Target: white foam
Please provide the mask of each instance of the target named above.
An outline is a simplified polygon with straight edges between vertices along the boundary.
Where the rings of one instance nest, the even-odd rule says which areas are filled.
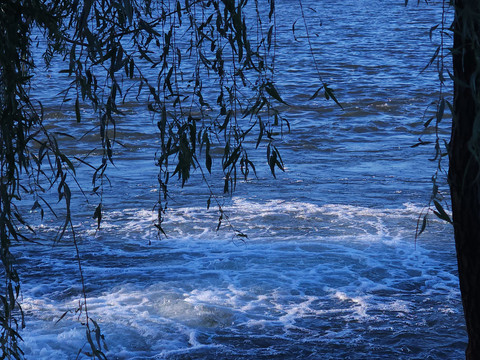
[[[349,296],[345,293],[340,291],[336,291],[333,295],[333,297],[343,302],[352,302],[353,304],[353,309],[357,316],[358,317],[363,318],[367,317],[367,298],[365,297],[357,296],[353,297]]]
[[[97,321],[105,334],[111,353],[123,359],[163,358],[223,347],[215,336],[223,331],[236,337],[276,337],[290,341],[310,341],[338,341],[343,337],[356,337],[357,341],[363,341],[362,327],[383,329],[394,320],[407,329],[418,324],[416,311],[434,312],[435,316],[458,317],[459,293],[454,268],[444,267],[454,256],[448,245],[448,234],[439,232],[416,244],[413,240],[413,230],[404,225],[415,221],[419,207],[405,203],[401,209],[380,209],[349,205],[328,204],[322,205],[295,201],[273,200],[262,203],[235,197],[227,208],[231,222],[256,234],[241,242],[232,242],[229,231],[215,232],[218,213],[194,206],[171,210],[165,224],[172,231],[166,240],[154,241],[155,230],[151,228],[157,213],[147,210],[130,208],[123,211],[106,213],[102,230],[82,239],[80,246],[91,251],[83,266],[89,292],[88,303],[90,316]],[[56,289],[55,296],[49,299],[52,285],[48,279],[37,279],[35,285],[26,287],[23,306],[26,311],[29,330],[24,333],[29,357],[47,360],[47,353],[66,359],[86,343],[84,330],[73,310],[55,326],[55,322],[66,310],[78,308],[78,283],[65,276],[65,281],[70,282],[72,291]],[[75,273],[76,266],[72,250],[67,245],[42,258],[43,266],[50,271]],[[33,252],[24,251],[24,262],[35,258]],[[61,338],[63,346],[54,345]],[[328,328],[332,323],[339,328]]]

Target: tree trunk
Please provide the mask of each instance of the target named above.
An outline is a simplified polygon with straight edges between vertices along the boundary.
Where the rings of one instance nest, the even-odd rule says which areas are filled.
[[[449,182],[451,193],[453,220],[461,292],[468,337],[468,344],[466,352],[466,359],[480,359],[480,174],[479,170],[480,154],[480,83],[479,65],[480,55],[479,31],[480,19],[478,0],[455,0],[455,16],[453,62],[454,74],[454,93],[452,133],[449,149]]]

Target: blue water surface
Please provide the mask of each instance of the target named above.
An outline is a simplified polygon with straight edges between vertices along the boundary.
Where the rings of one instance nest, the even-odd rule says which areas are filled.
[[[263,147],[250,155],[258,163],[257,176],[238,183],[234,196],[218,198],[229,218],[217,233],[218,211],[205,209],[209,193],[197,173],[183,189],[173,184],[164,226],[168,237],[159,240],[155,228],[156,213],[153,209],[158,196],[154,158],[159,146],[155,124],[142,103],[130,102],[124,105],[126,115],[117,123],[117,138],[124,145],[115,149],[115,166],[110,167],[111,186],[104,187],[104,218],[100,232],[91,216],[97,202],[86,203],[80,194],[75,195],[75,222],[85,279],[90,316],[98,322],[105,336],[110,359],[462,359],[466,340],[457,274],[452,228],[432,218],[426,232],[415,241],[416,224],[429,200],[436,163],[428,160],[434,153],[433,147],[412,147],[421,135],[427,141],[434,137],[423,129],[440,89],[435,67],[422,71],[438,45],[438,34],[429,37],[430,28],[442,20],[441,3],[403,5],[405,1],[349,0],[340,2],[304,0],[303,6],[319,74],[311,56],[298,2],[277,0],[276,84],[288,106],[282,110],[292,129],[276,142],[285,163],[285,172],[278,171],[276,180],[270,175]],[[55,221],[46,219],[38,226],[45,245],[17,247],[27,325],[22,333],[27,359],[76,359],[80,347],[87,350],[84,326],[75,310],[82,299],[81,284],[70,235],[52,248]],[[95,116],[84,108],[85,121],[77,126],[72,109],[57,107],[57,94],[69,80],[58,73],[62,65],[53,65],[34,85],[31,92],[45,103],[47,123],[56,131],[82,134],[95,124]],[[321,85],[320,78],[333,88],[344,109],[321,97],[308,100]],[[67,150],[80,156],[99,144],[93,133],[76,144],[66,143]],[[78,178],[89,186],[91,171],[79,167]],[[234,238],[232,228],[248,234],[246,239]],[[448,115],[439,134],[448,138]],[[56,322],[66,310],[71,310],[60,322]],[[219,179],[209,178],[214,186]]]

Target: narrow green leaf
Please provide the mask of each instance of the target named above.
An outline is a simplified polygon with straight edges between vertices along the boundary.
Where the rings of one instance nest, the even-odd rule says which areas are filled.
[[[440,123],[443,117],[445,108],[445,100],[446,99],[442,98],[438,107],[436,114],[437,123]]]
[[[64,312],[61,316],[55,323],[55,325],[61,321],[67,314],[68,312],[69,314],[70,310],[68,310]]]
[[[281,97],[274,85],[270,82],[267,82],[265,85],[265,89],[268,94],[273,98],[278,101],[284,104],[288,105]]]
[[[434,118],[435,117],[431,117],[424,123],[424,127],[427,128],[430,124]]]
[[[70,170],[75,174],[76,172],[75,168],[73,164],[70,160],[65,154],[61,153],[60,152],[59,156],[63,162],[67,165]]]
[[[439,218],[442,220],[446,221],[451,224],[452,224],[452,221],[448,214],[445,211],[442,206],[437,200],[433,200],[435,206],[437,210],[438,211],[434,211],[434,214]]]
[[[425,215],[422,222],[421,228],[417,235],[418,236],[423,233],[426,228],[427,222],[427,215]]]
[[[101,211],[102,204],[100,203],[96,208],[93,216],[94,217],[92,218],[97,220],[97,229],[100,229],[100,226],[102,218],[102,209]]]
[[[317,89],[314,94],[309,98],[309,100],[313,100],[314,99],[318,96],[320,92],[324,87],[322,85],[319,89],[318,87],[318,91]]]
[[[223,218],[223,213],[222,211],[219,217],[217,226],[216,230],[217,232],[220,228]]]
[[[81,116],[80,112],[79,101],[78,96],[76,99],[75,106],[76,122],[79,123],[81,122]]]
[[[434,31],[438,28],[440,24],[438,24],[436,25],[431,27],[429,33],[430,40],[432,40],[432,36]]]
[[[206,164],[207,170],[208,170],[210,174],[211,172],[212,162],[212,158],[208,152],[206,155]]]
[[[167,237],[167,234],[166,233],[160,224],[154,224],[155,227],[166,237]]]
[[[428,145],[432,143],[431,141],[424,141],[419,138],[419,142],[413,145],[411,145],[411,148],[413,148],[424,145]]]
[[[339,102],[335,96],[334,93],[333,89],[330,88],[326,85],[328,84],[324,84],[325,93],[325,97],[328,101],[331,98],[342,110],[343,108],[343,107]]]

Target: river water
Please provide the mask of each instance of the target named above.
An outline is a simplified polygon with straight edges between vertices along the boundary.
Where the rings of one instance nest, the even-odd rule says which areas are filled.
[[[321,76],[334,88],[344,110],[319,97],[313,101],[306,101],[319,86],[301,24],[300,9],[296,1],[277,0],[278,21],[277,82],[285,101],[293,105],[283,110],[293,129],[277,143],[287,168],[273,179],[266,166],[258,165],[258,178],[239,183],[233,196],[221,199],[232,226],[249,235],[244,241],[235,238],[227,225],[216,231],[218,212],[206,209],[208,193],[195,176],[185,188],[173,190],[165,225],[168,238],[157,239],[153,207],[158,197],[154,156],[159,147],[152,119],[138,103],[124,104],[128,114],[119,122],[117,137],[125,146],[118,148],[109,175],[113,184],[104,189],[105,214],[100,232],[91,217],[96,204],[78,202],[75,220],[87,290],[89,312],[104,332],[110,359],[462,359],[466,340],[457,276],[452,228],[432,219],[425,233],[415,242],[416,221],[429,199],[435,164],[429,161],[434,147],[411,147],[422,133],[425,111],[438,94],[439,86],[434,68],[421,73],[434,51],[438,36],[429,39],[429,29],[442,19],[439,4],[410,3],[406,8],[403,0],[303,1]],[[22,333],[27,359],[74,359],[86,342],[85,331],[74,311],[81,299],[81,285],[70,236],[52,247],[53,224],[46,220],[40,226],[45,245],[23,246],[16,248],[23,288],[22,305],[26,314],[27,327]],[[54,130],[82,134],[91,124],[76,125],[73,111],[56,107],[57,93],[64,84],[55,66],[39,76],[44,79],[31,90],[45,104],[47,120]],[[78,144],[77,154],[86,153],[98,139],[86,137]],[[88,170],[79,170],[79,179],[88,182]],[[291,27],[297,19],[297,39],[292,38]],[[55,323],[66,310],[71,310],[59,323]],[[447,136],[449,130],[441,128],[441,136]],[[265,154],[251,155],[262,161]]]

